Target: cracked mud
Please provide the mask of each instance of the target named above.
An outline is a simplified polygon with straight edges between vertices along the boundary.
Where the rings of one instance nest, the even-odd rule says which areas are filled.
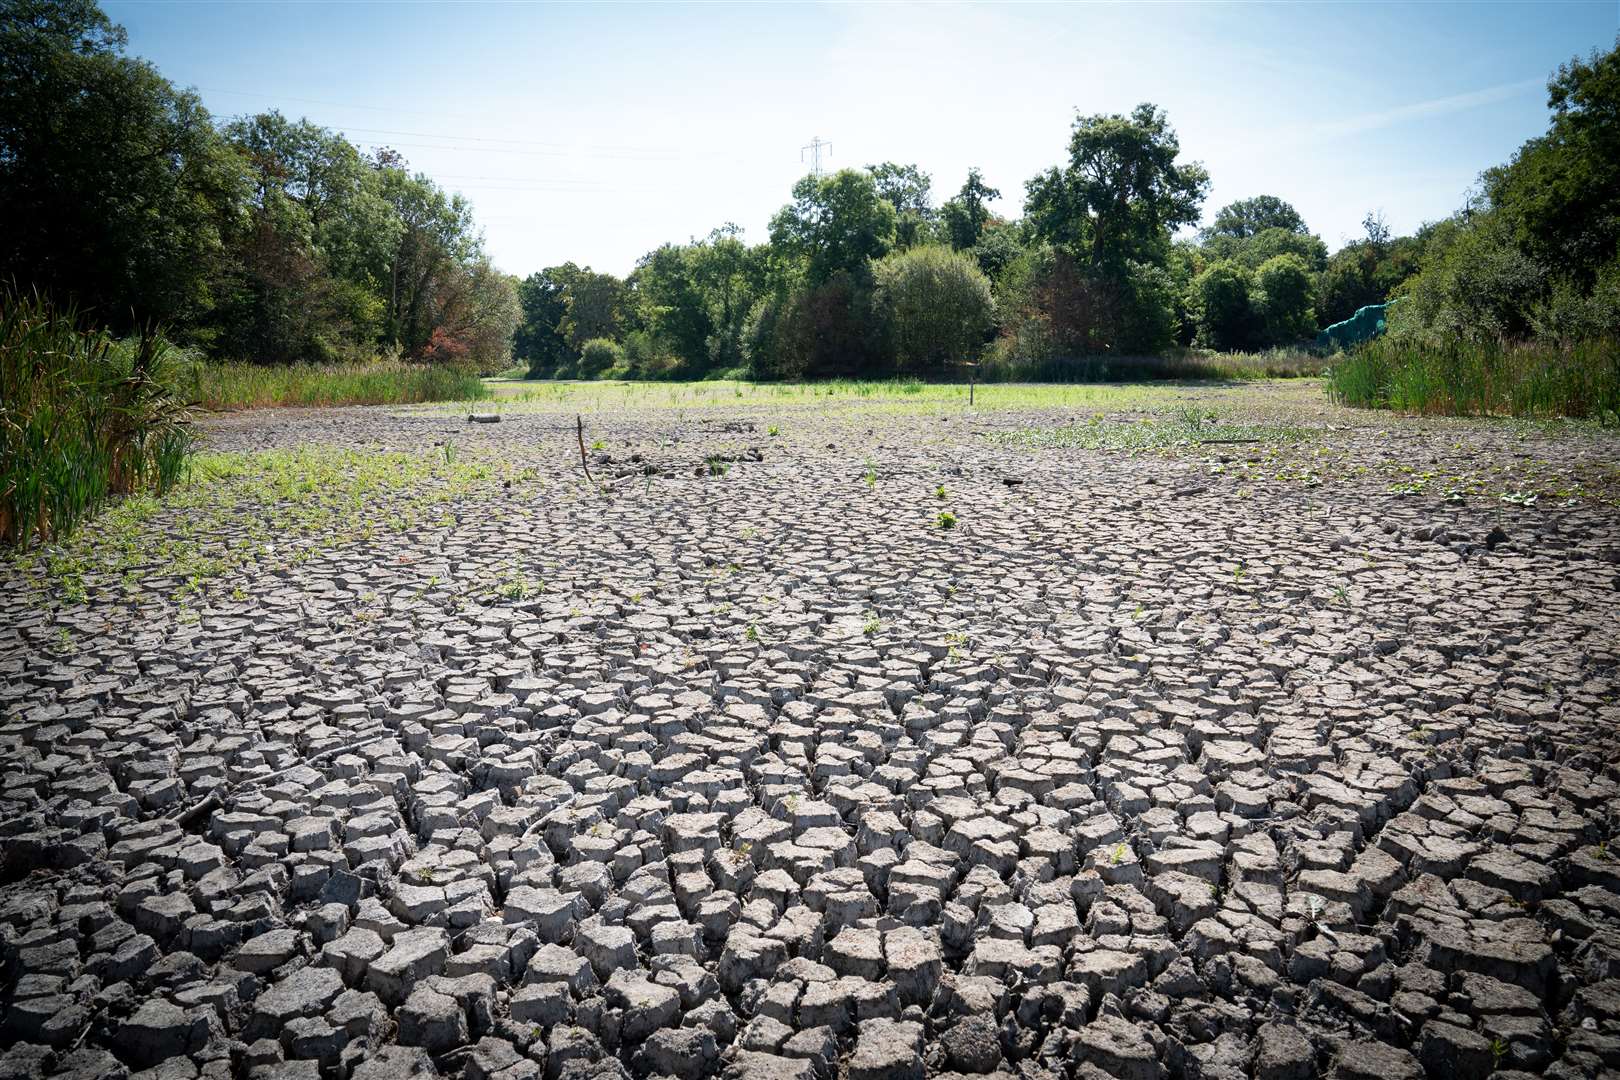
[[[90,584],[84,603],[61,602],[19,569],[0,570],[0,851],[0,1076],[613,1078],[899,1080],[959,1074],[1041,1077],[1600,1076],[1620,1070],[1620,515],[1610,501],[1390,492],[1389,462],[1459,473],[1534,459],[1553,473],[1616,461],[1613,435],[1397,420],[1359,427],[1323,405],[1290,446],[1197,445],[1159,454],[1009,445],[997,433],[1074,421],[1037,410],[972,416],[748,405],[681,414],[632,410],[590,419],[596,488],[582,483],[572,415],[514,412],[489,425],[436,411],[336,410],[231,416],[208,424],[216,450],[348,445],[500,463],[411,526],[261,551],[187,598]],[[147,528],[180,529],[186,513],[160,510]],[[134,575],[172,586],[159,562]],[[384,492],[362,514],[393,514]]]

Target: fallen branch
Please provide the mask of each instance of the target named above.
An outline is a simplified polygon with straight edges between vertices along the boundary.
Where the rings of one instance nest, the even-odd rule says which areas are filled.
[[[590,473],[583,438],[583,425],[582,416],[576,414],[576,431],[582,466],[588,481],[594,484],[595,482]]]
[[[1264,441],[1258,438],[1232,438],[1230,439],[1208,439],[1196,440],[1202,445],[1224,445],[1247,444],[1255,444]]]

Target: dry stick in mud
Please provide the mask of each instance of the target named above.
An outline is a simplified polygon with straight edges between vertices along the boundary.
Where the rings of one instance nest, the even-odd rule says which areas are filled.
[[[594,478],[590,475],[583,436],[583,423],[581,415],[576,414],[576,430],[582,466],[588,481],[594,485]]]

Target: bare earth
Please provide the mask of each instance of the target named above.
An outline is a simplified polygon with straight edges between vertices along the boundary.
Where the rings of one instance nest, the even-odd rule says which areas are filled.
[[[208,443],[227,452],[336,445],[492,462],[494,471],[403,531],[316,536],[263,553],[181,605],[165,589],[65,603],[20,570],[0,568],[0,1079],[16,1077],[729,1077],[733,1080],[910,1080],[965,1072],[1027,1077],[1598,1076],[1620,1068],[1620,439],[1589,427],[1368,417],[1329,407],[1316,385],[1181,391],[1103,409],[1062,402],[970,412],[887,400],[594,407],[586,421],[594,486],[584,483],[571,408],[514,409],[487,426],[447,409],[258,412],[209,420]],[[1191,405],[1289,436],[1128,451],[1113,435]],[[1079,422],[1100,445],[1056,445],[1046,430]]]

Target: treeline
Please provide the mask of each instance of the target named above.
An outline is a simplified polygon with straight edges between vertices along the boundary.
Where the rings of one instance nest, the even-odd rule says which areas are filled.
[[[1065,161],[1026,182],[1023,216],[1009,221],[989,209],[1000,195],[975,168],[955,194],[936,206],[930,176],[914,165],[887,162],[798,181],[789,203],[772,219],[768,241],[750,246],[732,224],[701,240],[652,250],[625,279],[568,263],[533,274],[518,287],[523,314],[515,351],[535,376],[699,377],[717,372],[763,378],[946,373],[974,358],[1015,369],[1073,356],[1157,354],[1181,346],[1248,350],[1306,343],[1324,325],[1384,299],[1416,269],[1421,238],[1391,238],[1379,217],[1368,215],[1366,236],[1331,256],[1291,205],[1271,195],[1227,205],[1195,239],[1173,240],[1176,230],[1198,222],[1210,180],[1201,165],[1181,161],[1177,137],[1161,110],[1145,104],[1129,115],[1081,116],[1073,125]]]
[[[974,359],[1011,373],[1058,370],[1067,358],[1153,355],[1188,346],[1217,350],[1262,350],[1311,342],[1319,328],[1394,297],[1391,330],[1414,340],[1586,340],[1620,334],[1620,61],[1615,50],[1564,65],[1549,82],[1550,130],[1481,178],[1480,191],[1457,215],[1400,238],[1369,213],[1364,236],[1333,253],[1286,200],[1263,194],[1221,207],[1200,231],[1210,176],[1185,159],[1165,112],[1146,103],[1127,115],[1077,115],[1058,163],[1023,184],[1021,214],[1009,219],[990,210],[1000,195],[976,169],[943,201],[918,166],[891,162],[800,179],[760,242],[749,244],[735,225],[648,252],[626,278],[565,262],[516,281],[490,265],[469,206],[383,148],[364,155],[336,132],[273,112],[216,122],[195,98],[124,52],[125,38],[91,0],[0,0],[0,278],[75,307],[120,332],[162,323],[172,337],[219,358],[267,363],[396,357],[499,370],[515,355],[536,376],[699,378],[722,373],[760,378],[953,374]]]
[[[515,280],[492,268],[466,201],[407,169],[399,155],[385,149],[364,156],[338,133],[273,112],[216,123],[194,95],[176,88],[147,63],[124,55],[125,36],[91,0],[0,0],[0,276],[122,332],[161,323],[172,337],[220,357],[271,363],[368,359],[381,355],[498,367],[507,362],[518,315]]]
[[[1548,83],[1549,131],[1524,143],[1509,162],[1483,173],[1478,190],[1455,216],[1425,229],[1418,272],[1401,291],[1407,299],[1392,312],[1391,329],[1395,336],[1430,342],[1528,341],[1561,345],[1620,336],[1620,37],[1615,48],[1562,65]]]

